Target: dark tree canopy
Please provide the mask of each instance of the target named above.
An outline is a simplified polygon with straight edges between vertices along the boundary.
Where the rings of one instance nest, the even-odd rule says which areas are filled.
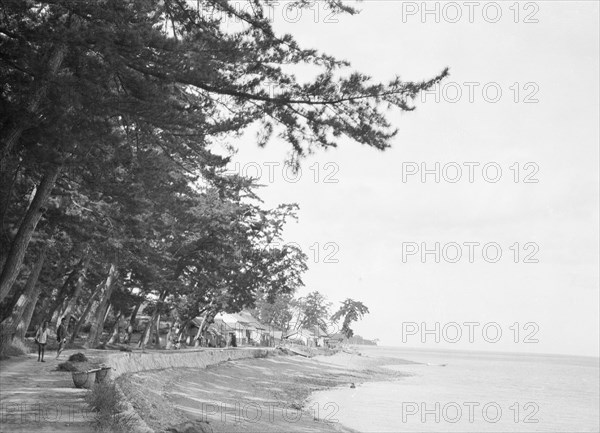
[[[253,124],[260,132],[255,142],[242,144],[264,146],[275,134],[290,145],[290,160],[299,165],[302,157],[319,148],[335,147],[349,139],[384,151],[397,131],[386,115],[387,109],[412,110],[411,99],[447,76],[447,69],[418,84],[395,78],[380,84],[333,56],[300,46],[290,34],[277,35],[265,11],[271,1],[249,0],[252,7],[240,11],[228,0],[0,0],[0,240],[3,246],[0,256],[0,310],[4,318],[26,289],[28,278],[39,259],[42,245],[51,241],[52,247],[38,277],[47,289],[34,293],[36,318],[76,311],[80,322],[91,321],[96,336],[113,301],[126,300],[127,307],[112,311],[132,311],[134,303],[146,300],[165,310],[176,309],[179,317],[190,318],[202,311],[237,311],[293,294],[302,284],[307,258],[298,249],[271,247],[281,239],[285,222],[296,215],[297,207],[289,203],[269,210],[263,207],[252,180],[224,173],[230,158],[217,155],[211,149],[215,142],[239,136]],[[339,0],[325,0],[335,12],[355,14],[355,10]],[[300,81],[293,72],[298,65],[308,66],[313,75],[308,81]],[[310,324],[317,324],[320,311],[306,315]],[[242,23],[234,28],[227,26],[226,20],[234,17]],[[299,0],[294,5],[308,7],[309,1]],[[279,90],[275,96],[269,91],[274,85]]]

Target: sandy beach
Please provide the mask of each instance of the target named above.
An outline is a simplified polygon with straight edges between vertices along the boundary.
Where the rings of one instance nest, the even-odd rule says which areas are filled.
[[[217,432],[283,432],[350,431],[336,421],[337,404],[332,402],[317,406],[307,406],[308,398],[312,392],[335,387],[359,386],[366,381],[377,381],[399,379],[407,374],[384,369],[382,365],[403,364],[397,359],[368,357],[357,354],[339,353],[332,356],[319,356],[312,358],[276,355],[263,358],[232,361],[202,369],[176,369],[125,375],[118,379],[119,384],[128,399],[151,429],[162,432],[175,425],[193,424],[198,431]]]

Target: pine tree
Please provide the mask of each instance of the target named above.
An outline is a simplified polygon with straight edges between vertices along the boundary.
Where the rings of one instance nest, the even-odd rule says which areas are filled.
[[[261,292],[272,296],[300,287],[304,261],[299,251],[264,248],[284,215],[289,215],[292,208],[266,211],[242,201],[256,196],[248,179],[222,175],[228,160],[210,152],[214,140],[240,134],[252,125],[259,125],[258,145],[264,146],[275,133],[289,142],[293,164],[318,148],[336,147],[349,139],[384,151],[397,132],[386,116],[387,109],[412,110],[411,101],[421,91],[431,87],[447,76],[447,70],[419,84],[394,78],[386,84],[378,83],[332,56],[300,47],[291,35],[276,35],[260,0],[252,0],[252,11],[237,11],[229,0],[209,1],[217,13],[207,13],[182,0],[78,0],[3,0],[0,16],[0,236],[4,246],[0,279],[0,301],[18,298],[24,286],[16,286],[32,237],[53,219],[63,234],[58,243],[85,245],[93,251],[89,271],[77,296],[93,296],[100,281],[107,278],[96,269],[119,268],[118,284],[133,274],[148,296],[165,297],[161,302],[173,305],[185,296],[195,301],[200,309],[210,304],[213,311],[232,311],[254,305]],[[92,306],[93,344],[99,339],[112,288],[97,293],[99,309]],[[309,82],[300,82],[291,71],[295,65],[309,65],[315,74]],[[72,262],[83,261],[82,250],[62,259],[59,267],[75,274]],[[338,0],[326,0],[339,14],[356,12]],[[218,16],[240,19],[241,27],[232,30]],[[62,279],[70,299],[60,309],[73,302],[75,285]],[[38,310],[58,300],[54,290]],[[300,0],[299,8],[309,4]]]

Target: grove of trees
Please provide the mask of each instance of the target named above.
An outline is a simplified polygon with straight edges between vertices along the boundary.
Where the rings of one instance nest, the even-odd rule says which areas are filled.
[[[252,8],[241,11],[225,0],[0,0],[0,352],[15,338],[22,339],[27,329],[45,320],[56,321],[58,317],[76,318],[75,334],[85,326],[90,327],[86,345],[93,348],[101,342],[106,318],[134,318],[143,302],[151,304],[152,319],[142,338],[149,342],[161,316],[174,311],[184,323],[204,312],[208,317],[290,297],[301,286],[307,260],[302,251],[281,242],[285,222],[296,217],[297,205],[285,203],[273,209],[264,208],[253,180],[225,173],[230,159],[214,152],[214,144],[240,137],[254,125],[260,134],[242,145],[263,147],[273,137],[289,144],[291,164],[300,164],[303,156],[319,148],[335,147],[349,139],[384,151],[397,132],[385,115],[388,109],[412,110],[411,99],[447,76],[447,70],[423,82],[406,82],[397,77],[384,84],[351,69],[348,63],[313,49],[302,48],[290,34],[277,35],[264,12],[270,1],[250,0]],[[297,65],[308,65],[314,73],[310,81],[302,82],[291,71]],[[338,0],[325,0],[338,14],[356,12]],[[234,29],[224,24],[224,17],[234,17],[243,24]],[[280,90],[276,96],[269,94],[274,82]],[[206,4],[220,13],[204,13]],[[295,7],[306,7],[308,2],[299,0]]]
[[[332,336],[342,334],[346,339],[350,339],[355,335],[350,326],[352,323],[362,319],[369,311],[368,307],[361,302],[348,298],[344,300],[338,310],[332,316],[330,309],[332,304],[324,295],[317,291],[312,291],[303,297],[295,298],[289,293],[279,294],[273,303],[265,299],[259,299],[256,303],[256,307],[253,314],[265,324],[281,329],[285,335],[291,331],[303,328],[313,331],[317,331],[320,335]]]

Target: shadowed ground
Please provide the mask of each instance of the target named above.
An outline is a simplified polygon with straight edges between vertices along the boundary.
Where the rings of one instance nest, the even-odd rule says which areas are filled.
[[[71,372],[56,371],[56,366],[78,350],[68,350],[62,353],[59,360],[55,360],[56,352],[46,352],[45,363],[37,362],[37,354],[31,354],[26,356],[0,361],[0,432],[73,432],[84,433],[93,431],[89,423],[93,416],[87,408],[83,398],[88,390],[75,388],[72,379]]]

